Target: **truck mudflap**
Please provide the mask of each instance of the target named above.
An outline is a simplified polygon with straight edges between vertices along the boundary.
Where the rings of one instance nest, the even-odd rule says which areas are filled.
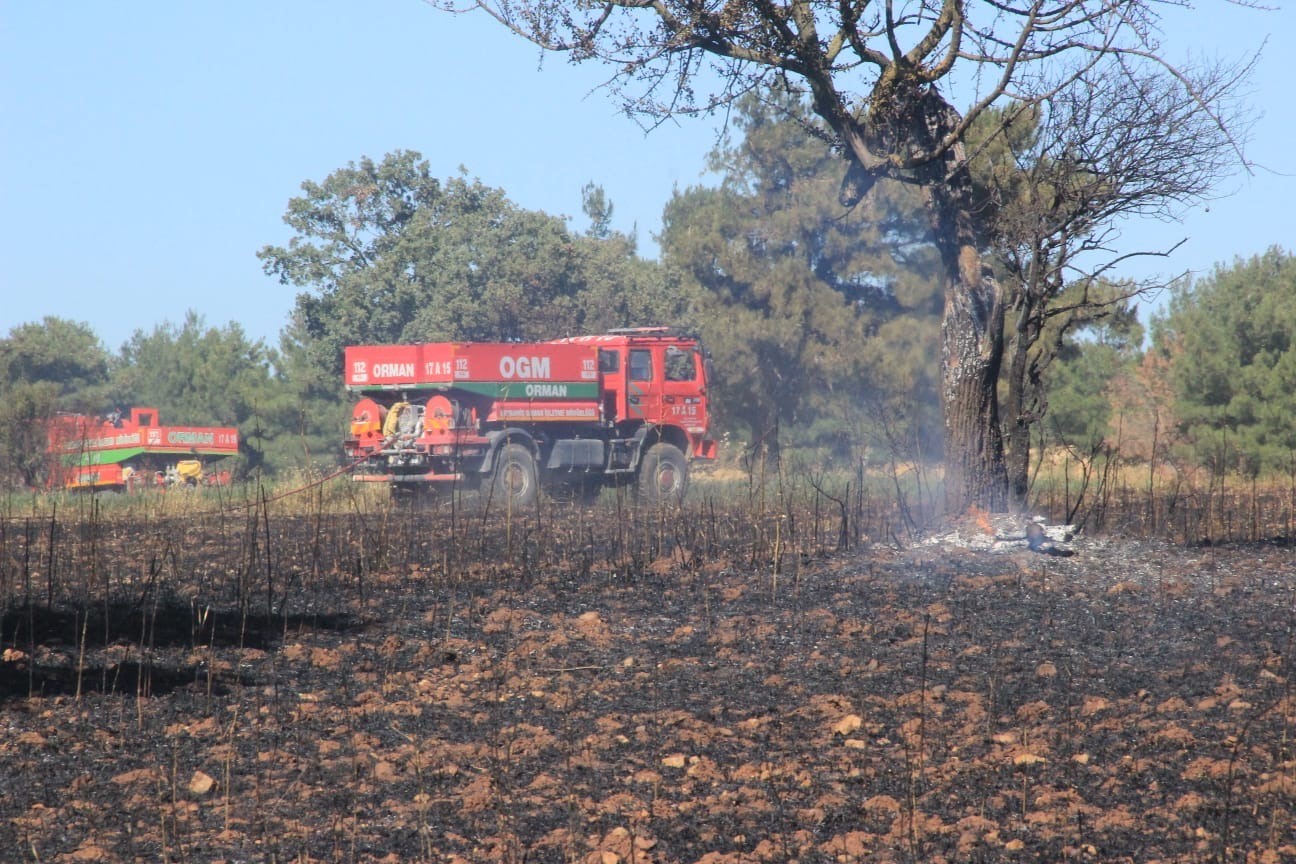
[[[718,448],[717,443],[714,439],[707,438],[703,438],[695,441],[691,454],[692,458],[703,460],[713,460],[717,458],[717,452]]]

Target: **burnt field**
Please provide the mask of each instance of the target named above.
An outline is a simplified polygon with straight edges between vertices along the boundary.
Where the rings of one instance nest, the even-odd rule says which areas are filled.
[[[511,519],[445,510],[278,514],[263,506],[190,516],[52,515],[1,521],[0,858],[7,861],[378,862],[668,862],[1296,861],[1296,693],[1293,689],[1296,550],[1282,542],[1187,544],[1094,533],[1075,540],[1073,557],[899,542],[879,515],[825,505],[727,508],[703,496],[683,512],[644,512],[608,499],[593,509],[553,508]]]

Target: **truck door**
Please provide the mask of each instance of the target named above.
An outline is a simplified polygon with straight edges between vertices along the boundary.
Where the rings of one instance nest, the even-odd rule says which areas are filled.
[[[705,406],[702,396],[704,389],[701,358],[692,346],[684,347],[672,345],[661,347],[663,376],[662,391],[663,412],[662,422],[673,423],[691,431],[705,425]]]
[[[658,423],[661,419],[661,358],[654,354],[660,354],[660,348],[630,348],[628,353],[626,398],[627,404],[626,417],[652,423]]]

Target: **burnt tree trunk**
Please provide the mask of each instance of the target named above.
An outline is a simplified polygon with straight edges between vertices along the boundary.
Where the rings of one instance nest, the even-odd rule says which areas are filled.
[[[941,348],[942,404],[945,439],[945,504],[947,514],[961,513],[974,505],[994,512],[1008,509],[1008,487],[998,406],[997,386],[1001,364],[1003,339],[1003,311],[998,288],[990,277],[981,274],[979,256],[958,225],[965,217],[944,207],[946,214],[937,222],[955,223],[937,226],[944,236],[938,243],[947,269]]]
[[[1015,317],[1012,337],[1009,341],[1004,409],[1004,444],[1010,508],[1025,509],[1029,493],[1030,437],[1032,430],[1043,414],[1041,372],[1038,364],[1030,357],[1030,348],[1038,342],[1043,329],[1043,305],[1027,285],[1023,285],[1014,304]]]
[[[941,173],[929,186],[935,239],[945,271],[945,290],[941,337],[942,406],[945,441],[945,513],[960,514],[973,505],[998,513],[1008,509],[1008,485],[997,391],[1003,357],[1004,335],[1004,310],[1002,290],[980,258],[974,230],[971,177],[965,161],[963,144],[957,143],[930,167]],[[957,112],[933,91],[929,91],[925,112],[928,131],[936,139],[946,134],[958,121]]]
[[[1019,337],[1012,340],[1010,352],[1004,406],[1004,443],[1009,502],[1012,509],[1019,510],[1026,506],[1029,489],[1030,438],[1034,420],[1026,405],[1026,395],[1027,351]]]
[[[874,92],[867,123],[861,127],[816,105],[816,111],[839,127],[849,146],[849,165],[838,197],[845,206],[854,206],[882,175],[917,183],[927,191],[934,238],[945,272],[941,357],[945,468],[945,510],[953,516],[974,505],[994,512],[1008,509],[1008,489],[997,389],[1003,355],[1004,313],[1001,289],[981,261],[974,228],[972,185],[962,143],[943,144],[960,123],[959,113],[932,87],[895,74],[884,77]],[[924,162],[897,168],[895,159],[906,152],[932,154]]]

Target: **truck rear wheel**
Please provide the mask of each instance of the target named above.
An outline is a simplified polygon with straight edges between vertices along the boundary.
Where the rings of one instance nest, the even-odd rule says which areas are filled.
[[[682,451],[673,445],[661,441],[649,450],[642,461],[639,474],[638,487],[640,497],[650,503],[679,503],[683,498],[688,488],[688,468],[687,461]]]
[[[503,445],[496,456],[493,477],[492,496],[497,506],[508,507],[515,510],[531,506],[536,502],[538,494],[538,480],[535,461],[530,450],[523,445],[512,443]]]

